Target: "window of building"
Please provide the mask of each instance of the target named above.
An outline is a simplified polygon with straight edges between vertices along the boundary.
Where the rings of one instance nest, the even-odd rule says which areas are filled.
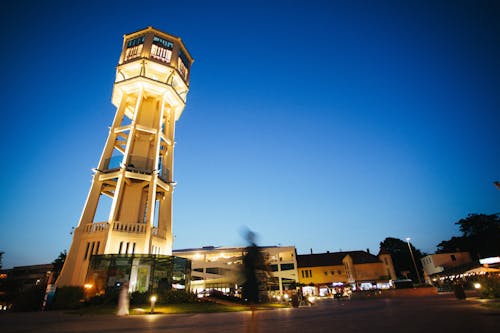
[[[119,247],[118,254],[121,254],[122,249],[123,245],[123,242],[120,242]]]
[[[95,252],[95,254],[98,254],[100,245],[100,241],[98,241],[97,244]]]
[[[183,52],[181,51],[180,50],[178,61],[177,68],[184,79],[185,80],[187,80],[189,69],[189,62],[187,58]]]
[[[139,57],[141,54],[145,37],[141,36],[127,41],[127,48],[125,53],[125,57],[124,59],[125,61]]]
[[[89,250],[90,244],[91,243],[87,242],[86,249],[84,257],[84,261],[85,260],[87,259]]]
[[[294,264],[292,263],[290,264],[281,264],[280,267],[281,265],[281,270],[283,271],[290,270],[294,270],[295,268]]]
[[[144,42],[145,37],[144,36],[140,36],[140,37],[135,38],[128,41],[127,44],[127,48],[134,47],[143,44]]]
[[[157,36],[154,36],[153,40],[153,44],[151,50],[151,57],[160,60],[164,62],[170,63],[171,60],[172,52],[174,45],[173,43]]]
[[[203,268],[194,268],[193,271],[199,272],[203,273]]]
[[[270,265],[271,271],[275,272],[278,271],[278,265]]]
[[[335,273],[335,271],[330,271],[331,275],[334,275]]]

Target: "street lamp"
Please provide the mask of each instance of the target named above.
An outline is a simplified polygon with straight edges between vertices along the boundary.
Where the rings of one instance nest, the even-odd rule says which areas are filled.
[[[418,278],[419,284],[423,284],[422,283],[418,269],[416,263],[413,253],[410,243],[410,239],[412,238],[407,237],[406,239],[410,253],[413,263],[416,273]]]

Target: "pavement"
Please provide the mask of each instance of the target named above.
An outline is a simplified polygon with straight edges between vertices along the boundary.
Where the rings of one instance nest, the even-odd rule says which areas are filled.
[[[224,313],[182,314],[149,314],[124,317],[109,315],[81,315],[67,314],[63,312],[0,313],[0,333],[54,332],[100,332],[104,333],[157,332],[241,332],[249,333],[310,332],[334,332],[338,333],[369,332],[451,332],[455,333],[468,332],[499,332],[500,322],[500,309],[485,308],[477,298],[458,300],[449,294],[423,297],[383,299],[351,300],[339,300],[327,299],[319,301],[311,307],[277,309],[251,312],[252,311]]]

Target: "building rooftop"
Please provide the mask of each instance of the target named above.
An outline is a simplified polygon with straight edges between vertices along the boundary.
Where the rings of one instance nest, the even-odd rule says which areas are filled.
[[[380,261],[378,257],[367,252],[363,251],[347,251],[343,252],[336,252],[316,254],[297,255],[297,263],[298,267],[307,267],[326,266],[343,265],[343,260],[348,254],[352,259],[354,264],[379,263]]]

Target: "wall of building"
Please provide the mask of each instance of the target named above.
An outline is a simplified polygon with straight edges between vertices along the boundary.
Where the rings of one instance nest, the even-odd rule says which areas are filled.
[[[451,253],[432,254],[424,257],[420,259],[425,273],[428,276],[438,273],[450,268],[457,267],[471,263],[472,261],[470,254],[467,252],[455,252]]]
[[[303,268],[299,268],[298,271],[299,283],[305,285],[316,284],[327,284],[331,285],[333,283],[346,283],[348,280],[344,265],[334,265],[332,266],[309,267]]]

